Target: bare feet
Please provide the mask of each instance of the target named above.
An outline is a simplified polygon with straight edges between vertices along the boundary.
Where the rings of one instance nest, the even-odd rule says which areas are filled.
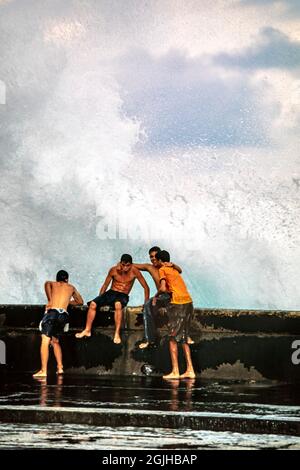
[[[37,373],[33,374],[33,377],[36,378],[43,377],[47,377],[47,372],[42,370],[38,371]]]
[[[180,375],[180,379],[186,379],[184,378],[194,379],[196,376],[194,372],[186,371],[185,373]]]
[[[163,379],[168,380],[177,379],[181,378],[180,377],[179,373],[175,373],[171,372],[170,374],[166,375],[163,376]]]
[[[148,342],[144,342],[140,344],[139,343],[139,347],[140,349],[144,349],[148,347],[150,343]]]
[[[80,339],[84,337],[90,337],[91,335],[91,331],[84,329],[86,330],[84,330],[80,333],[76,333],[75,336],[76,338]]]
[[[194,344],[194,340],[190,337],[188,337],[187,340],[187,344]]]
[[[120,344],[121,343],[121,339],[119,335],[115,335],[113,341],[115,344]]]

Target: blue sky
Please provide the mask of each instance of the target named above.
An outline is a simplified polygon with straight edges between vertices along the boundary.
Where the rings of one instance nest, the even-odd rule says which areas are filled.
[[[257,43],[255,43],[250,47],[240,52],[231,54],[221,54],[217,56],[216,60],[218,64],[225,66],[234,66],[251,70],[252,69],[288,69],[296,72],[300,65],[300,45],[299,41],[291,40],[288,36],[277,29],[271,27],[267,27],[261,30]]]
[[[191,58],[187,55],[177,50],[171,50],[166,54],[157,58],[142,50],[133,50],[126,57],[122,58],[119,74],[119,81],[122,85],[124,91],[124,106],[127,114],[138,118],[146,127],[148,138],[146,146],[150,149],[209,146],[262,146],[268,144],[268,125],[257,101],[257,91],[252,85],[246,73],[242,79],[233,77],[227,78],[221,77],[215,72],[213,64],[208,65],[200,58]],[[216,64],[222,63],[222,59],[215,58]]]
[[[285,16],[294,15],[299,15],[300,17],[300,6],[298,0],[282,0],[278,1],[274,0],[240,0],[241,5],[247,6],[247,5],[251,6],[252,5],[259,7],[270,6],[270,7],[274,6],[278,6],[280,9],[281,14]]]
[[[299,206],[300,44],[300,7],[297,1],[198,0],[135,0],[119,1],[0,0],[0,78],[6,89],[6,104],[0,104],[0,199],[2,219],[0,291],[4,302],[42,302],[42,282],[63,266],[70,271],[87,301],[96,293],[108,269],[123,251],[131,251],[138,262],[145,261],[149,245],[159,244],[170,250],[173,258],[183,266],[185,278],[197,306],[248,308],[299,308]],[[142,303],[142,291],[136,287],[131,300],[132,304]]]

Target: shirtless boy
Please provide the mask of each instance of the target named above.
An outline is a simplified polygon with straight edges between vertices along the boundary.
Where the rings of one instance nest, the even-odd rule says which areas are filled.
[[[121,344],[120,331],[122,320],[122,310],[127,304],[129,300],[129,294],[133,286],[135,279],[138,279],[144,290],[145,303],[149,298],[149,288],[144,278],[140,272],[132,263],[132,259],[131,255],[123,254],[119,263],[110,269],[106,278],[100,290],[99,296],[88,303],[89,307],[85,329],[80,333],[76,333],[76,338],[90,337],[93,322],[97,312],[97,308],[104,306],[111,306],[115,309],[115,313],[114,317],[115,323],[114,344]],[[111,289],[106,290],[111,282]]]
[[[47,367],[49,355],[49,345],[52,345],[57,364],[57,374],[62,374],[63,372],[62,353],[58,338],[63,332],[65,326],[68,320],[69,315],[67,311],[68,305],[83,305],[83,300],[81,296],[74,286],[68,283],[68,273],[61,269],[56,276],[56,281],[46,281],[45,286],[45,291],[48,301],[45,313],[41,323],[42,340],[40,352],[41,356],[41,370],[34,374],[33,377],[47,377]]]

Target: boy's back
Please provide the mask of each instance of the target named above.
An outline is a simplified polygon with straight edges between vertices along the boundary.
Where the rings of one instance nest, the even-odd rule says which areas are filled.
[[[165,279],[167,285],[167,289],[172,295],[171,303],[178,304],[184,304],[191,303],[192,299],[181,276],[177,270],[172,267],[168,267],[163,265],[159,270],[160,280]]]
[[[75,302],[71,302],[75,304],[83,304],[83,301],[80,295],[73,285],[72,285],[67,282],[46,281],[45,285],[45,289],[48,300],[47,309],[55,308],[58,309],[64,309],[66,310],[68,306],[72,297],[73,297]]]

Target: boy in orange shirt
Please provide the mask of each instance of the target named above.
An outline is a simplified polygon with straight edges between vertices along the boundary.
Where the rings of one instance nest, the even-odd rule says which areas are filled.
[[[168,311],[169,320],[168,325],[170,341],[169,344],[172,366],[172,370],[170,374],[163,376],[164,379],[195,378],[195,374],[191,357],[190,348],[187,342],[191,320],[193,313],[193,306],[192,299],[181,276],[177,270],[166,265],[170,262],[170,256],[167,251],[163,250],[155,254],[160,266],[159,272],[160,282],[160,287],[157,295],[163,292],[170,292],[172,297]],[[178,356],[178,342],[182,343],[184,353],[187,367],[185,373],[179,375]]]

